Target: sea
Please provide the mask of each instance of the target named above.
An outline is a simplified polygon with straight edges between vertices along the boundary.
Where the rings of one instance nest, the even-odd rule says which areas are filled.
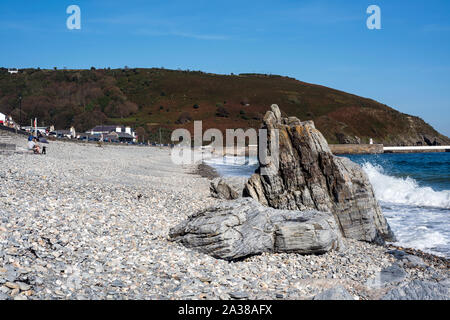
[[[367,174],[374,189],[375,195],[380,204],[381,208],[397,239],[394,244],[399,246],[417,249],[443,257],[450,258],[450,153],[411,153],[407,154],[352,155],[344,155],[360,165]],[[203,161],[215,169],[222,176],[251,176],[258,167],[257,157],[227,157],[210,159]]]

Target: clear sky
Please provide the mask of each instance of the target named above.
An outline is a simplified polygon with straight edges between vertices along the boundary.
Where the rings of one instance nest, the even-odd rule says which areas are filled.
[[[0,0],[0,66],[9,67],[73,68],[108,67],[157,67],[189,69],[223,74],[251,72],[287,75],[303,81],[324,85],[377,100],[402,112],[419,116],[443,133],[450,137],[450,0],[407,1],[397,0],[276,0],[240,1],[191,0],[187,1],[115,0]],[[66,10],[69,5],[78,5],[81,9],[81,30],[68,30],[66,26],[67,15]],[[367,7],[374,4],[381,8],[381,30],[370,30],[366,27]]]

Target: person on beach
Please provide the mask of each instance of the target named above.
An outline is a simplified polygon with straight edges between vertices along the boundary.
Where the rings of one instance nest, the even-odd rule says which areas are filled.
[[[33,151],[35,155],[40,153],[40,147],[37,143],[37,139],[34,137],[30,136],[28,140],[28,150]]]

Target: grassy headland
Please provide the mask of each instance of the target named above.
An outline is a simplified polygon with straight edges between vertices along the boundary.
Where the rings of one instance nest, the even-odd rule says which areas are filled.
[[[357,135],[364,144],[371,138],[378,143],[397,145],[414,145],[418,142],[425,144],[436,141],[443,144],[450,143],[450,139],[440,134],[420,118],[401,113],[379,102],[322,86],[303,82],[284,76],[254,74],[224,75],[210,74],[197,71],[180,71],[161,69],[95,69],[89,70],[56,70],[22,69],[19,74],[11,75],[4,69],[0,69],[0,112],[13,115],[16,120],[20,119],[19,96],[22,95],[22,118],[25,125],[32,118],[37,117],[43,125],[54,125],[58,130],[74,125],[77,131],[84,131],[98,124],[120,124],[133,126],[144,139],[158,140],[160,127],[164,141],[168,140],[173,129],[183,127],[193,130],[193,120],[203,120],[203,130],[210,128],[259,128],[264,111],[275,102],[287,114],[296,116],[302,120],[314,120],[316,126],[324,135],[329,143],[352,142]]]

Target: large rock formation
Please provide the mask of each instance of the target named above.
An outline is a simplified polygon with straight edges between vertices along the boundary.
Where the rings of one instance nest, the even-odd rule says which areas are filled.
[[[387,293],[381,300],[450,300],[450,287],[447,283],[431,282],[419,280],[415,280],[402,286],[398,286]]]
[[[169,236],[172,241],[177,241],[190,248],[194,248],[201,252],[226,260],[234,260],[266,252],[288,252],[304,254],[318,254],[342,247],[341,236],[332,214],[315,211],[305,211],[279,210],[264,206],[251,198],[241,198],[233,201],[226,201],[193,215],[186,221],[171,230]]]
[[[260,163],[260,167],[247,183],[243,193],[257,200],[264,205],[278,209],[299,210],[316,210],[324,212],[332,212],[344,237],[371,242],[382,243],[386,240],[393,240],[394,236],[387,223],[375,198],[373,190],[366,175],[358,165],[346,158],[337,157],[332,154],[324,137],[315,127],[313,121],[303,122],[294,117],[282,118],[278,106],[273,105],[263,119],[263,129],[279,129],[279,166],[275,166],[275,161],[271,161],[267,164]],[[270,151],[273,137],[269,136],[267,148]],[[265,174],[261,173],[264,168]]]

